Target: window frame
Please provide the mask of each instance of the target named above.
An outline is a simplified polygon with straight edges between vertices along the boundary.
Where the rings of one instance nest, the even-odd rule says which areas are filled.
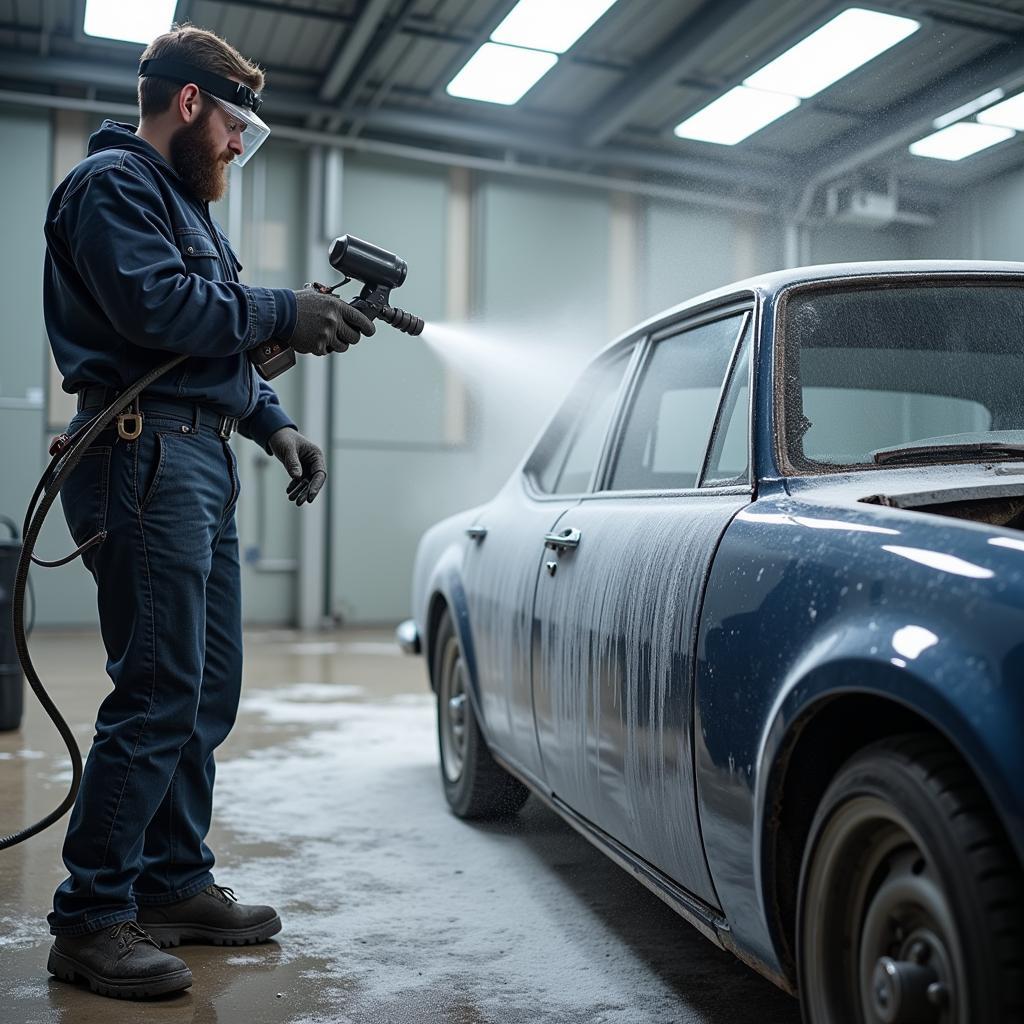
[[[569,395],[563,400],[542,432],[540,437],[525,461],[520,476],[523,486],[530,499],[543,502],[562,502],[576,500],[592,492],[596,481],[600,477],[605,461],[610,440],[615,434],[625,397],[630,391],[640,356],[647,340],[647,335],[637,335],[626,339],[609,347],[590,362],[572,387],[574,389],[585,374],[589,373],[602,364],[614,362],[627,352],[622,378],[619,383],[609,422],[602,440],[598,456],[585,489],[580,491],[553,493],[542,489],[535,471],[531,466],[535,459],[557,447],[560,437],[555,439],[552,433]],[[575,434],[579,426],[579,417],[567,428]]]
[[[824,291],[829,292],[924,287],[990,286],[1003,287],[1023,284],[1020,275],[1006,272],[912,271],[902,273],[874,273],[832,276],[787,285],[774,296],[772,322],[773,367],[771,389],[773,410],[771,415],[772,439],[776,464],[782,476],[789,478],[833,476],[864,472],[883,472],[906,467],[864,463],[836,464],[805,460],[798,463],[791,459],[790,439],[787,435],[788,405],[786,391],[786,370],[788,346],[786,327],[789,299],[811,292]],[[926,465],[933,467],[950,464],[937,461]]]
[[[756,297],[746,294],[716,305],[700,309],[661,327],[647,336],[639,345],[639,355],[631,369],[630,387],[613,419],[608,442],[590,497],[610,498],[752,494],[754,473],[753,452],[754,392],[756,360],[755,334],[757,321]],[[689,488],[661,489],[612,489],[610,485],[615,462],[620,453],[626,425],[631,414],[641,385],[657,344],[669,341],[689,331],[731,316],[738,316],[739,324],[716,403],[714,418],[704,444],[704,451],[696,486]],[[721,420],[723,400],[743,344],[750,333],[751,354],[748,367],[749,402],[747,426],[748,460],[748,480],[747,484],[701,487],[705,475],[711,446]]]

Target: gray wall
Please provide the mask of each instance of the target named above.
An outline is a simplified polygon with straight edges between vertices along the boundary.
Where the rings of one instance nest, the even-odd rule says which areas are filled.
[[[348,231],[401,253],[410,263],[409,278],[394,300],[435,324],[460,324],[458,340],[433,347],[380,326],[377,335],[340,357],[301,360],[298,369],[274,381],[283,405],[331,453],[329,544],[313,546],[323,564],[329,613],[351,622],[391,622],[407,614],[410,569],[417,539],[428,525],[450,512],[488,500],[515,465],[586,358],[631,323],[702,291],[784,264],[784,225],[771,216],[728,211],[354,153],[324,169],[305,146],[272,138],[259,158],[233,176],[231,193],[214,211],[239,251],[248,281],[284,287],[337,278],[326,259],[326,242]],[[4,428],[2,512],[18,520],[43,463],[48,439],[41,393],[49,387],[41,307],[42,219],[54,174],[54,119],[49,114],[0,111],[0,137],[17,160],[5,160],[0,203],[9,239],[19,240],[0,257],[0,293],[7,313],[0,339],[0,425]],[[1024,213],[1024,172],[988,184],[946,212],[934,228],[873,230],[833,226],[809,228],[803,232],[803,258],[810,262],[926,256],[1020,258],[1014,228]],[[236,444],[244,485],[239,511],[247,621],[288,624],[296,618],[300,537],[319,534],[321,508],[296,510],[284,499],[285,475],[275,461],[241,438]],[[35,572],[42,624],[93,623],[92,585],[79,565]],[[64,553],[70,543],[57,509],[43,538],[43,552]],[[301,407],[318,388],[334,397],[321,408]],[[68,158],[67,118],[56,164]],[[79,118],[80,142],[96,118]]]

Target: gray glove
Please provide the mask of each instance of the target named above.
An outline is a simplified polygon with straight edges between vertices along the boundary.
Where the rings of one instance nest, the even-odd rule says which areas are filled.
[[[292,427],[284,427],[272,434],[268,441],[268,445],[272,452],[285,467],[292,479],[287,488],[287,497],[298,506],[314,500],[327,478],[324,455],[319,447]]]
[[[322,356],[330,352],[345,352],[350,345],[358,342],[361,335],[372,336],[375,332],[375,325],[359,310],[336,296],[319,292],[312,288],[304,288],[295,292],[297,307],[296,324],[288,344],[298,353]]]

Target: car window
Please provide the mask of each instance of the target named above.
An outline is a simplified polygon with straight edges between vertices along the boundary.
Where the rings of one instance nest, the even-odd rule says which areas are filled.
[[[624,373],[631,353],[630,349],[609,360],[604,360],[591,366],[571,392],[526,467],[541,491],[551,494],[572,494],[586,491],[596,468],[615,406]]]
[[[722,408],[706,471],[700,486],[718,486],[741,485],[749,483],[749,372],[751,341],[751,332],[748,327],[744,334],[739,355],[734,365],[722,404]]]
[[[1007,383],[1020,381],[1024,371],[1020,324],[1024,323],[1024,288],[986,283],[970,284],[918,283],[897,287],[858,287],[797,293],[785,303],[783,348],[785,435],[790,465],[798,471],[825,471],[878,463],[876,456],[904,449],[945,448],[984,443],[1024,443],[1024,391]],[[939,449],[936,460],[950,457]]]
[[[738,314],[698,326],[655,344],[625,425],[610,484],[612,490],[685,489],[695,487],[701,471],[722,388],[743,316]]]

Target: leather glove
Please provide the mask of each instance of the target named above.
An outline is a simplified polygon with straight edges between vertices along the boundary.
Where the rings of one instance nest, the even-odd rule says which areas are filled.
[[[322,293],[312,288],[304,288],[295,292],[297,307],[296,324],[288,344],[298,353],[322,356],[330,352],[343,352],[352,344],[358,343],[360,336],[372,336],[375,332],[375,325],[358,309],[336,296]]]
[[[268,445],[272,452],[285,467],[292,479],[287,488],[287,497],[298,506],[314,500],[327,478],[324,454],[316,444],[302,435],[294,427],[284,427],[272,434],[268,441]]]

